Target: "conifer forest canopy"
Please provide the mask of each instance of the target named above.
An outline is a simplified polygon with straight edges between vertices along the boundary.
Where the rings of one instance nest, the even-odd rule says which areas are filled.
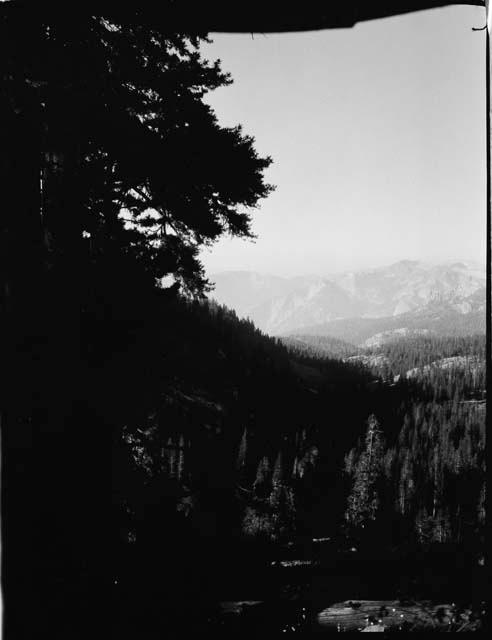
[[[483,553],[484,503],[484,336],[415,337],[385,348],[384,359],[367,366],[349,344],[335,353],[304,341],[291,342],[265,336],[249,321],[207,299],[211,287],[198,255],[224,235],[250,238],[253,213],[275,188],[263,176],[273,159],[257,154],[254,139],[236,127],[223,127],[204,99],[207,93],[234,81],[218,62],[203,59],[199,47],[212,31],[259,32],[351,27],[358,21],[450,4],[437,2],[375,3],[349,2],[329,10],[309,1],[296,11],[253,1],[242,9],[216,2],[196,9],[170,2],[128,6],[86,2],[78,5],[13,1],[0,3],[0,159],[3,182],[0,222],[0,268],[2,483],[2,578],[5,638],[31,638],[44,632],[54,638],[79,638],[115,632],[121,637],[159,637],[175,626],[200,632],[220,625],[219,604],[249,584],[275,590],[279,584],[264,569],[300,540],[311,554],[313,537],[331,539],[338,549],[356,545],[367,555],[396,547],[406,563],[406,548],[456,550],[464,557]],[[445,358],[458,358],[455,368],[435,365]],[[285,614],[280,603],[266,628]],[[465,560],[459,579],[470,576]],[[413,368],[419,371],[409,379],[402,374]]]

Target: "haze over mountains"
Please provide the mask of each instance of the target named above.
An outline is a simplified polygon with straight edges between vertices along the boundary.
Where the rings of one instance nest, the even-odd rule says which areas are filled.
[[[235,310],[240,317],[249,317],[263,332],[279,336],[297,333],[332,336],[356,344],[381,340],[396,335],[427,332],[440,335],[461,335],[485,331],[485,269],[477,263],[457,262],[434,265],[416,261],[404,260],[386,267],[354,272],[347,272],[323,277],[309,276],[286,278],[244,271],[231,271],[213,274],[210,279],[216,286],[210,297]]]

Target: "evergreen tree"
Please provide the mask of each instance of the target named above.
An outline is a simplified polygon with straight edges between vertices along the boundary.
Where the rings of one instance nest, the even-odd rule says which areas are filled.
[[[296,455],[293,462],[292,473],[292,478],[295,479],[297,478],[298,474],[298,459]]]
[[[356,451],[354,447],[346,455],[344,459],[344,471],[348,476],[352,476],[354,472],[354,469],[356,457]]]
[[[185,442],[184,435],[180,434],[179,440],[178,451],[177,475],[177,479],[182,482],[184,478],[185,468]]]
[[[247,428],[245,428],[240,442],[237,460],[237,468],[240,472],[246,465],[248,437]]]
[[[140,10],[87,12],[76,7],[35,7],[19,1],[0,5],[0,113],[2,124],[0,151],[5,185],[0,223],[0,321],[2,325],[4,365],[9,372],[2,389],[1,430],[9,437],[3,450],[19,451],[19,460],[4,472],[15,474],[8,480],[21,491],[25,515],[10,502],[5,505],[8,524],[26,536],[17,549],[10,546],[8,577],[20,572],[19,584],[33,584],[33,601],[26,602],[40,630],[51,630],[54,604],[70,619],[84,620],[86,608],[98,610],[97,586],[112,583],[104,532],[109,529],[107,499],[99,481],[110,476],[111,446],[126,423],[134,431],[149,406],[156,407],[173,373],[163,365],[162,352],[151,344],[160,323],[169,326],[170,308],[178,288],[161,289],[163,277],[171,276],[187,294],[202,295],[208,285],[199,257],[199,250],[225,235],[251,237],[250,212],[271,190],[262,177],[271,160],[257,155],[251,138],[238,127],[222,127],[204,98],[207,92],[231,83],[217,62],[210,63],[200,55],[199,46],[207,34],[175,34],[143,22]],[[80,576],[80,592],[73,598],[65,586],[74,576]],[[8,629],[13,636],[30,636],[23,628]],[[180,474],[183,462],[175,459],[173,472]],[[21,626],[26,616],[9,617]],[[31,442],[36,442],[36,456],[30,454]]]
[[[282,452],[279,452],[276,459],[273,471],[272,478],[272,484],[274,488],[281,486],[283,482],[284,473],[283,470],[283,463]]]
[[[266,497],[270,493],[271,487],[271,473],[270,462],[267,456],[264,456],[260,461],[258,465],[256,476],[253,486],[255,491],[258,496]]]
[[[269,505],[271,509],[271,535],[274,539],[278,540],[283,538],[292,536],[295,531],[295,519],[296,515],[294,491],[291,486],[280,484],[274,484],[273,488],[268,500]]]
[[[364,448],[354,469],[352,490],[349,496],[345,517],[349,524],[355,527],[364,527],[367,522],[375,520],[379,504],[379,500],[377,483],[383,470],[384,441],[382,432],[375,416],[371,415],[367,422],[367,429]]]

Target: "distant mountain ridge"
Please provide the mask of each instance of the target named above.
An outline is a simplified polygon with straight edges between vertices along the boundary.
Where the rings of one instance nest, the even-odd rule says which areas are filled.
[[[361,344],[378,334],[396,331],[411,332],[429,331],[441,335],[448,335],[483,332],[485,325],[485,269],[476,263],[457,262],[434,265],[416,261],[404,260],[388,266],[369,270],[343,273],[325,277],[309,276],[286,278],[259,274],[245,271],[214,274],[211,279],[216,285],[211,297],[231,308],[241,317],[248,317],[263,331],[272,335],[292,335],[299,333],[330,336],[355,344]]]
[[[436,305],[420,311],[380,318],[350,318],[323,323],[302,328],[302,334],[314,336],[328,336],[340,339],[352,344],[364,347],[374,347],[399,338],[420,335],[451,336],[461,336],[485,333],[485,315],[484,308],[466,313],[462,313],[446,305]],[[293,331],[291,335],[296,335],[297,331]]]

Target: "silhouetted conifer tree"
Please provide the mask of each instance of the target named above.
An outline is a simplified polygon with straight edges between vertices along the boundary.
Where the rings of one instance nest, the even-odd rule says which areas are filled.
[[[23,450],[24,463],[9,468],[26,504],[25,514],[36,512],[38,533],[29,518],[7,504],[6,519],[32,539],[34,548],[26,539],[19,554],[11,545],[9,556],[27,584],[34,580],[35,592],[47,594],[45,607],[37,597],[24,607],[36,611],[37,630],[50,630],[53,603],[71,619],[84,620],[90,597],[96,601],[97,584],[111,584],[107,556],[107,492],[100,487],[100,478],[110,478],[112,432],[121,432],[123,419],[135,430],[148,405],[156,405],[171,374],[152,367],[167,367],[148,338],[156,335],[156,324],[169,322],[169,311],[178,287],[159,288],[163,278],[170,275],[185,292],[200,296],[208,287],[198,251],[224,235],[251,237],[250,212],[271,190],[262,177],[271,160],[260,157],[240,127],[222,127],[204,97],[207,92],[231,83],[217,62],[208,63],[198,51],[207,34],[175,34],[144,22],[139,9],[87,11],[78,7],[37,7],[10,1],[0,6],[0,114],[2,122],[1,161],[6,185],[0,224],[1,273],[0,298],[4,365],[9,372],[2,399],[2,431],[9,434],[8,450]],[[67,596],[72,570],[81,584],[77,597]],[[182,472],[182,458],[176,461],[178,477]],[[19,627],[12,635],[28,635]],[[28,453],[35,439],[36,455]]]

